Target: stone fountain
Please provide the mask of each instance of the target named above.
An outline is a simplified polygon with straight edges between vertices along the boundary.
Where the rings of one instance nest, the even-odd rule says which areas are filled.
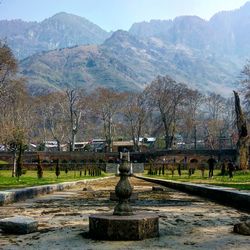
[[[90,237],[94,239],[105,240],[141,240],[147,238],[157,237],[159,234],[159,220],[158,216],[152,213],[134,213],[130,204],[129,199],[132,193],[132,188],[128,179],[129,175],[130,168],[129,159],[129,153],[125,154],[127,155],[121,154],[121,163],[119,167],[119,173],[120,179],[115,188],[115,193],[118,198],[118,202],[114,209],[113,214],[94,214],[89,217],[89,231]],[[127,156],[127,160],[124,159],[124,156]]]

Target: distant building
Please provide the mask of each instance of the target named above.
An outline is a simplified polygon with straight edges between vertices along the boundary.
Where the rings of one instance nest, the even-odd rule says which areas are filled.
[[[92,139],[90,143],[90,151],[95,152],[105,152],[106,150],[107,144],[105,139]]]
[[[156,140],[156,138],[154,137],[140,137],[139,140],[140,143],[146,146],[147,146],[148,149],[150,149],[154,147]]]
[[[44,146],[44,151],[55,152],[53,151],[58,151],[58,142],[54,140],[47,140],[49,141],[45,141],[43,142]],[[60,151],[67,151],[67,144],[61,144],[60,147]]]
[[[6,149],[5,145],[1,144],[0,145],[0,151],[6,151]]]
[[[29,146],[29,151],[34,152],[32,151],[37,151],[38,150],[38,146],[36,144],[32,143],[30,143]]]
[[[113,141],[112,144],[112,152],[132,152],[134,150],[134,146],[133,141]]]
[[[133,152],[134,150],[134,144],[132,140],[128,141],[113,141],[112,144],[112,152]],[[140,151],[144,152],[153,148],[154,144],[156,140],[156,138],[154,137],[150,137],[146,138],[140,137],[139,139],[139,143],[138,145],[140,149]]]
[[[75,142],[75,151],[85,151],[85,147],[90,144],[88,143],[90,142]]]

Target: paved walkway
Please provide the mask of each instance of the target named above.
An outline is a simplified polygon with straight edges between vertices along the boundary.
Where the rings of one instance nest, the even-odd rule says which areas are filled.
[[[130,178],[135,191],[139,192],[139,200],[133,204],[135,212],[146,211],[152,211],[160,216],[160,237],[141,241],[125,241],[121,242],[101,241],[95,241],[88,238],[88,215],[94,213],[112,212],[115,203],[109,200],[110,191],[113,191],[118,180],[115,176],[113,179],[109,179],[87,184],[82,184],[75,186],[70,189],[16,203],[5,205],[0,208],[0,218],[2,218],[19,215],[31,216],[39,221],[39,231],[28,235],[5,235],[0,230],[0,249],[79,249],[99,249],[103,250],[120,249],[187,249],[218,249],[222,250],[239,249],[249,250],[250,241],[250,237],[241,235],[234,234],[232,231],[234,224],[250,218],[250,215],[232,208],[220,205],[204,199],[166,188],[162,191],[152,191],[152,186],[156,185],[142,180]]]

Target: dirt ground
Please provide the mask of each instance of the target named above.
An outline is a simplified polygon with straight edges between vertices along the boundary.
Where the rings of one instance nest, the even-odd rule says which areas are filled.
[[[152,191],[152,187],[156,185],[135,178],[131,178],[131,183],[139,196],[138,201],[132,203],[135,212],[145,211],[149,211],[159,215],[160,233],[159,238],[148,239],[141,241],[97,241],[93,240],[88,237],[88,218],[90,214],[97,213],[112,213],[115,203],[109,200],[110,191],[113,191],[118,181],[117,177],[87,184],[82,184],[71,189],[32,199],[0,207],[0,218],[4,218],[19,215],[30,216],[38,220],[39,224],[38,232],[25,235],[7,235],[0,231],[0,249],[22,249],[26,250],[33,249],[95,249],[107,250],[118,249],[172,249],[176,250],[187,249],[218,249],[222,250],[239,249],[237,250],[250,249],[250,237],[232,233],[234,223],[250,219],[250,215],[232,208],[216,204],[207,200],[166,188],[162,191]]]

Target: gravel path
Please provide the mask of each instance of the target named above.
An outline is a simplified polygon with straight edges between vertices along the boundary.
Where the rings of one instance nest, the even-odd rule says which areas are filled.
[[[232,231],[234,224],[250,218],[249,214],[196,197],[183,193],[165,188],[161,191],[151,191],[154,184],[133,178],[131,178],[131,183],[134,187],[134,191],[138,192],[140,198],[133,205],[135,211],[152,211],[160,216],[160,237],[141,241],[124,241],[120,242],[104,241],[96,241],[88,238],[88,215],[95,213],[112,212],[115,202],[109,200],[110,191],[114,191],[118,178],[114,178],[76,186],[74,188],[39,197],[21,202],[0,207],[0,218],[8,217],[18,215],[30,216],[38,220],[39,224],[39,231],[28,235],[7,235],[0,231],[0,249],[54,249],[99,249],[103,250],[122,249],[172,249],[176,250],[187,249],[218,249],[222,250],[239,249],[250,249],[250,237],[241,235],[234,234]]]

